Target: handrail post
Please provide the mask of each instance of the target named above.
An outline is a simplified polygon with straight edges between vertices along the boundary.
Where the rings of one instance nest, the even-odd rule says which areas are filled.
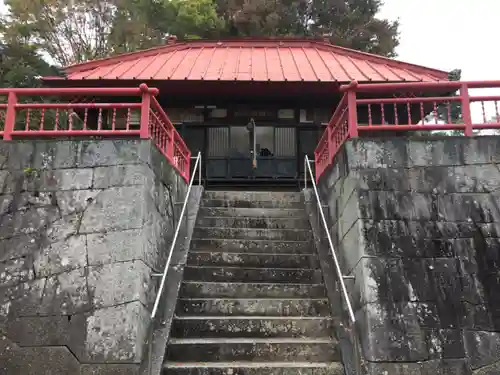
[[[465,126],[464,135],[467,136],[472,136],[473,134],[472,119],[470,105],[470,96],[467,84],[463,83],[460,88],[461,103],[462,109],[462,118]]]
[[[348,132],[350,138],[354,137],[358,137],[357,120],[358,122],[357,115],[357,106],[356,102],[357,98],[356,91],[350,89],[347,93],[348,118]]]
[[[199,181],[197,182],[199,182],[199,186],[203,185],[202,184],[202,170],[201,172],[202,164],[202,159],[201,152],[198,152],[199,160],[199,172],[198,170],[199,174],[198,177]]]
[[[151,94],[147,85],[144,83],[139,86],[141,90],[141,99],[142,97],[141,106],[140,129],[140,139],[149,139],[149,122],[150,116],[151,98]]]
[[[5,120],[4,130],[4,134],[3,139],[7,141],[12,140],[12,132],[14,131],[15,123],[16,111],[17,97],[16,92],[10,91],[8,95],[8,99],[6,115]]]

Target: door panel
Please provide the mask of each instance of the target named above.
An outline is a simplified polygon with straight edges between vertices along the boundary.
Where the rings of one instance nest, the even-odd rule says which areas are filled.
[[[211,127],[207,129],[208,134],[207,139],[206,177],[210,178],[226,178],[228,173],[228,162],[227,158],[230,150],[229,135],[229,127]]]
[[[252,173],[252,163],[250,149],[251,151],[251,133],[245,126],[235,126],[230,128],[231,150],[229,162],[229,174],[231,178],[248,178]]]
[[[202,163],[203,163],[203,156],[205,144],[205,129],[200,127],[192,127],[186,126],[180,129],[180,133],[190,151],[191,151],[192,156],[196,156],[200,151],[202,154]],[[191,174],[192,175],[194,167],[195,162],[193,158],[190,164]],[[202,164],[202,173],[204,176],[204,165]]]
[[[299,161],[299,166],[300,176],[303,176],[304,170],[304,161],[305,155],[308,155],[310,159],[314,159],[314,151],[318,143],[324,129],[325,128],[319,127],[313,128],[298,129],[298,145],[299,151],[298,155]]]
[[[245,126],[207,127],[207,145],[206,172],[208,178],[246,179],[253,178],[269,179],[282,178],[297,178],[297,137],[296,128],[290,127],[260,126],[257,122],[254,133]],[[253,134],[256,136],[256,144],[257,162],[255,170],[252,164]]]

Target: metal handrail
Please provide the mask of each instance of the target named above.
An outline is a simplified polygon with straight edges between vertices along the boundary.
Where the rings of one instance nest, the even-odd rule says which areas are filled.
[[[201,152],[198,152],[197,157],[191,157],[191,159],[196,159],[191,178],[188,187],[186,195],[179,218],[179,220],[174,234],[166,263],[164,269],[158,292],[155,301],[151,315],[151,319],[154,319],[158,310],[160,301],[165,285],[167,274],[173,254],[173,253],[180,230],[182,222],[183,217],[186,209],[189,198],[190,193],[196,174],[197,167],[198,169],[198,181],[200,186],[202,182],[201,175]]]
[[[304,185],[307,189],[307,174],[306,170],[310,171],[309,172],[313,188],[316,198],[321,219],[326,232],[329,245],[334,261],[337,274],[339,278],[343,297],[347,305],[347,307],[350,319],[353,324],[356,320],[350,299],[349,298],[347,290],[344,279],[352,279],[352,277],[343,275],[340,266],[338,259],[328,227],[321,203],[315,180],[310,164],[311,162],[306,154],[304,162],[305,163],[304,178]]]

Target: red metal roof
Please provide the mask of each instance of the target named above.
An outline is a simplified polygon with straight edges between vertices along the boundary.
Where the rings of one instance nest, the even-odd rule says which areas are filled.
[[[121,55],[72,66],[65,69],[68,80],[194,80],[217,81],[270,81],[274,82],[293,81],[325,82],[374,81],[447,81],[449,73],[352,50],[317,41],[305,40],[239,40],[235,41],[198,41],[178,42],[149,50]]]

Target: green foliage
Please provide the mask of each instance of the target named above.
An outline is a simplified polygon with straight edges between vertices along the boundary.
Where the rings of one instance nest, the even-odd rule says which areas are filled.
[[[172,25],[170,33],[182,38],[209,38],[218,36],[225,26],[225,21],[217,14],[215,6],[212,0],[172,0],[170,4],[172,5],[175,15],[175,21]]]
[[[398,23],[377,18],[382,2],[380,0],[175,0],[5,0],[9,13],[1,19],[5,42],[32,45],[49,56],[57,65],[66,66],[115,54],[163,45],[170,34],[181,38],[204,38],[258,36],[266,37],[277,36],[323,37],[338,45],[387,56],[394,56],[394,50],[398,43]]]
[[[391,57],[395,55],[395,49],[398,44],[398,23],[376,17],[382,5],[382,0],[284,0],[280,1],[260,0],[217,0],[217,9],[228,25],[225,31],[225,35],[238,36],[299,36],[324,37],[334,44],[363,51]]]
[[[41,85],[40,76],[60,75],[59,70],[49,64],[38,54],[35,46],[17,43],[6,44],[0,41],[0,87],[4,88],[9,87],[38,87]]]
[[[64,66],[104,57],[114,54],[133,51],[163,44],[168,35],[176,34],[180,37],[191,35],[202,37],[216,35],[225,25],[223,20],[217,15],[215,5],[211,0],[82,0],[6,0],[9,12],[3,20],[4,28],[4,36],[7,40],[33,44],[46,53],[58,64]]]
[[[437,109],[438,119],[446,122],[447,124],[451,118],[451,123],[462,123],[462,117],[461,102],[454,101],[449,103],[449,105],[440,105]],[[451,81],[460,81],[461,77],[461,69],[455,69],[449,73],[448,79]],[[447,96],[455,96],[457,92],[453,92]]]

